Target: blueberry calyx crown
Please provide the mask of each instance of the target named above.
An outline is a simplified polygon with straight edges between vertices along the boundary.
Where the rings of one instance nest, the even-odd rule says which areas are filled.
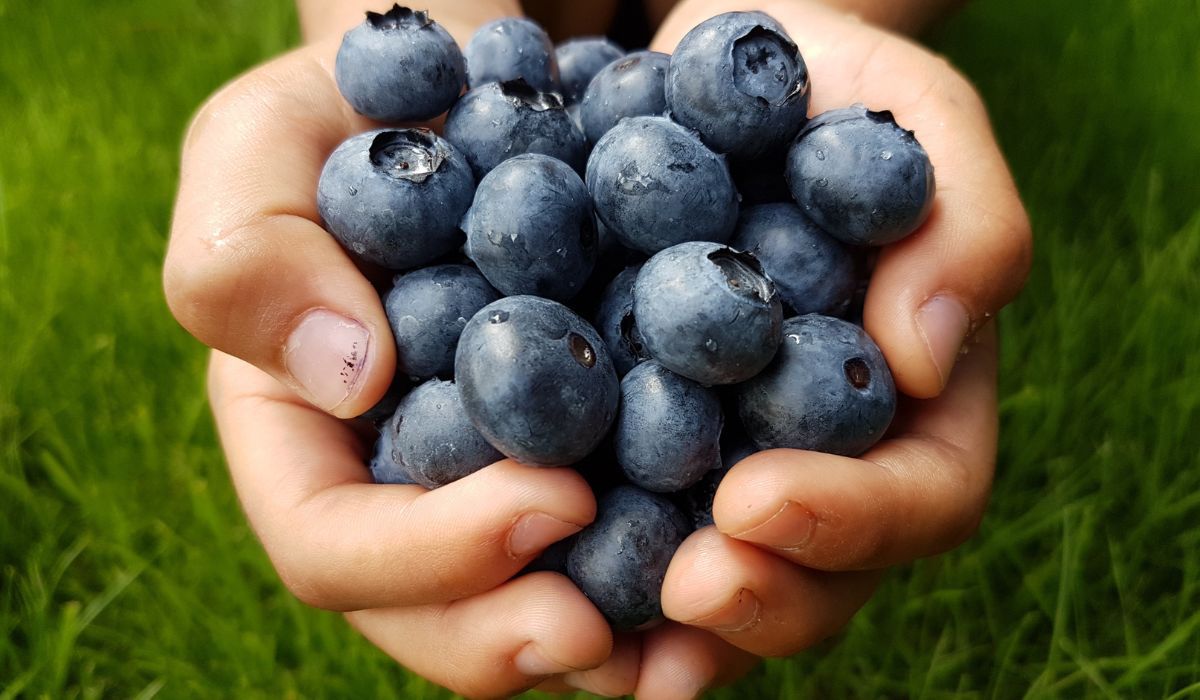
[[[392,30],[406,28],[414,28],[419,29],[433,24],[426,11],[416,11],[395,3],[392,8],[385,13],[378,13],[371,11],[366,12],[367,21],[377,30]]]
[[[734,63],[734,83],[738,90],[767,106],[785,104],[803,96],[808,91],[808,77],[798,47],[786,36],[768,27],[755,25],[733,43],[732,56]],[[771,71],[775,72],[773,76],[759,75]]]
[[[553,92],[540,92],[521,77],[514,80],[500,82],[499,87],[502,94],[515,106],[520,107],[524,106],[539,112],[555,109],[565,109],[562,97],[558,94]]]
[[[419,184],[424,182],[432,175],[438,171],[450,154],[443,144],[439,143],[436,136],[429,129],[417,128],[416,129],[388,130],[380,132],[373,140],[369,149],[369,158],[375,168],[394,178],[406,180]]]
[[[774,299],[776,292],[773,282],[766,276],[760,263],[752,254],[738,251],[726,247],[709,253],[707,257],[718,267],[725,277],[728,288],[735,294],[748,300],[767,305]]]

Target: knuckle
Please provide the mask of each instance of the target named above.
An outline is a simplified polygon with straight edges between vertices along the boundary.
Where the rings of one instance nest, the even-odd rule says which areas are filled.
[[[221,337],[232,308],[253,290],[260,263],[256,250],[259,245],[249,225],[240,225],[230,230],[216,234],[196,245],[173,245],[164,265],[164,293],[168,306],[180,324],[202,341],[212,345],[214,339]]]

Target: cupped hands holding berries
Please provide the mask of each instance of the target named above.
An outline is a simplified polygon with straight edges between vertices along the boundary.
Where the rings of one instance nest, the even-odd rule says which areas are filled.
[[[288,588],[311,605],[346,612],[351,624],[410,670],[470,697],[505,696],[533,686],[655,698],[689,697],[744,674],[761,656],[791,655],[838,631],[870,596],[884,568],[951,549],[973,533],[986,505],[996,452],[995,332],[989,320],[1021,287],[1029,265],[1030,237],[1027,220],[977,94],[947,63],[906,39],[813,1],[741,2],[692,0],[676,6],[650,48],[669,54],[689,30],[726,11],[760,10],[774,18],[800,50],[808,80],[808,116],[862,104],[863,125],[894,122],[915,133],[938,177],[933,206],[910,216],[921,227],[900,241],[886,230],[862,308],[863,325],[885,359],[901,399],[886,436],[862,455],[799,450],[760,425],[747,427],[760,447],[783,445],[741,459],[726,473],[710,505],[713,524],[688,534],[675,516],[653,516],[684,534],[661,583],[661,609],[669,621],[642,631],[617,630],[570,579],[548,570],[518,575],[550,546],[583,531],[598,515],[588,469],[536,467],[505,459],[438,488],[374,483],[366,467],[370,430],[347,420],[371,410],[392,388],[398,363],[395,338],[374,280],[385,277],[359,255],[347,253],[325,229],[316,196],[325,160],[348,138],[384,126],[360,115],[339,93],[335,67],[341,31],[362,20],[358,6],[305,14],[308,31],[340,29],[247,74],[218,92],[200,112],[188,134],[165,278],[168,302],[183,326],[212,348],[209,392],[235,484],[251,523]],[[684,117],[712,149],[756,159],[775,157],[798,203],[820,178],[804,175],[823,148],[783,161],[776,146],[758,153],[736,129],[712,132],[701,117]],[[463,47],[482,23],[520,12],[514,3],[445,3],[429,13]],[[725,405],[726,425],[750,415],[787,416],[797,408],[757,384],[785,381],[761,375]],[[564,343],[578,363],[612,367],[603,339],[580,331]],[[861,223],[875,212],[822,206],[819,195],[800,208],[825,228],[832,218]],[[851,385],[879,379],[879,368],[838,360]],[[811,331],[794,318],[775,330],[789,358],[788,339]],[[770,260],[748,272],[727,262],[737,279],[771,278]],[[645,498],[622,485],[606,514]],[[632,227],[604,232],[624,245],[648,232]],[[863,227],[846,224],[847,245],[863,244]],[[745,75],[746,89],[769,94],[770,86]],[[745,238],[731,227],[709,246]],[[567,555],[566,568],[578,567],[590,550]],[[881,218],[902,229],[904,213]],[[701,375],[696,388],[721,382]]]

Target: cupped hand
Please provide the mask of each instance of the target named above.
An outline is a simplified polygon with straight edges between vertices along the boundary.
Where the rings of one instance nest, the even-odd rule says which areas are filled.
[[[735,10],[763,10],[780,21],[801,49],[811,75],[811,115],[859,102],[874,110],[891,110],[900,125],[915,132],[936,169],[937,192],[931,217],[914,235],[882,250],[869,287],[864,315],[865,327],[884,352],[900,390],[907,395],[885,440],[857,459],[793,450],[772,450],[739,462],[724,480],[714,500],[714,525],[692,535],[675,555],[663,586],[663,607],[668,618],[730,644],[709,670],[712,685],[748,666],[734,650],[759,656],[789,656],[837,632],[870,597],[884,568],[950,550],[972,535],[982,517],[993,477],[997,440],[995,313],[1018,293],[1027,275],[1032,251],[1029,223],[977,92],[943,59],[907,39],[805,0],[758,1],[690,0],[679,4],[663,25],[653,48],[668,52],[689,29],[712,15]],[[662,689],[649,664],[644,664],[638,692],[648,698],[677,697]],[[696,634],[670,641],[672,655],[685,658],[707,639]]]

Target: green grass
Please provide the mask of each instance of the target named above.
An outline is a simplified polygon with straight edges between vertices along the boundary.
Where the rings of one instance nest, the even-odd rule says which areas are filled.
[[[295,19],[287,0],[72,3],[0,3],[0,354],[0,697],[442,697],[446,694],[407,676],[330,614],[307,609],[284,592],[244,520],[224,469],[202,393],[204,352],[172,322],[160,294],[159,273],[176,176],[178,143],[188,116],[204,96],[232,75],[295,42]],[[1005,314],[1001,455],[992,506],[977,539],[950,555],[897,571],[836,643],[786,662],[771,662],[721,698],[1200,697],[1200,294],[1200,96],[1200,2],[979,0],[932,40],[981,85],[1034,221],[1038,255],[1027,291]]]

